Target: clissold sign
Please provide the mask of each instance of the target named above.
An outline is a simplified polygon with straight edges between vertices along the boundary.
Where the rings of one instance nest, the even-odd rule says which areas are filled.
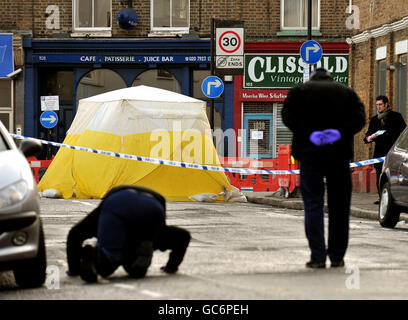
[[[298,84],[303,83],[303,73],[304,69],[309,67],[298,54],[245,54],[244,88],[290,88]],[[324,54],[320,61],[312,67],[317,68],[322,67],[328,70],[332,75],[335,81],[339,82],[347,86],[348,84],[348,54]]]

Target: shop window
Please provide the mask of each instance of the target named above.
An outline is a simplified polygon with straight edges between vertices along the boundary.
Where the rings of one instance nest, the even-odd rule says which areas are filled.
[[[155,69],[153,70],[149,70],[142,73],[134,80],[132,86],[144,85],[159,88],[178,93],[181,93],[181,87],[178,81],[173,74],[163,69]]]
[[[289,30],[303,30],[307,29],[308,19],[308,0],[281,0],[281,25],[282,29]],[[312,0],[312,29],[318,30],[320,26],[320,0]]]
[[[6,79],[2,80],[0,80],[0,119],[3,124],[9,131],[13,131],[12,124],[12,113],[13,109],[12,102],[12,80]]]
[[[73,22],[75,31],[102,31],[111,29],[112,12],[111,7],[111,0],[73,0]]]
[[[395,103],[395,110],[401,113],[405,120],[407,119],[407,55],[401,55],[397,64],[396,75],[396,80]]]
[[[120,75],[113,71],[108,69],[98,69],[90,72],[83,77],[80,82],[77,89],[77,102],[81,99],[90,97],[96,95],[115,90],[125,88],[127,87],[125,82]]]
[[[188,33],[189,29],[190,2],[189,0],[151,0],[151,32],[176,33]]]

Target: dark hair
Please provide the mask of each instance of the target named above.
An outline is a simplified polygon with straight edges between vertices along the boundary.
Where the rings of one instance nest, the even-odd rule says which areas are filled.
[[[384,95],[380,95],[376,97],[376,101],[381,100],[383,100],[381,101],[385,104],[388,103],[389,105],[389,99]]]
[[[333,80],[333,79],[330,73],[326,69],[322,68],[316,68],[312,73],[310,77],[310,80]]]

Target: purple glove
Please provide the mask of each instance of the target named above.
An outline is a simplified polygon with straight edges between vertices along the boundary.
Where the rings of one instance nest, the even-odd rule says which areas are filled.
[[[314,144],[318,146],[323,146],[328,144],[332,144],[337,141],[341,138],[341,136],[340,132],[336,129],[327,129],[323,131],[314,131],[310,136],[310,141]]]
[[[341,136],[340,132],[336,129],[327,129],[322,132],[326,135],[326,140],[328,144],[332,144],[337,141],[340,140]]]

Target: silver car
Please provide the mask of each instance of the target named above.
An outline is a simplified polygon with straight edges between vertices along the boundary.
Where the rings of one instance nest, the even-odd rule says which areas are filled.
[[[39,196],[36,183],[29,165],[25,157],[32,156],[41,151],[41,144],[34,140],[27,139],[22,141],[19,149],[0,120],[0,270],[12,270],[17,284],[21,287],[38,287],[44,283],[46,275],[46,256],[43,231],[40,217]]]
[[[387,154],[386,159],[384,163],[379,185],[381,192],[379,210],[379,222],[383,227],[394,228],[399,220],[401,212],[408,212],[408,126],[401,134]]]

